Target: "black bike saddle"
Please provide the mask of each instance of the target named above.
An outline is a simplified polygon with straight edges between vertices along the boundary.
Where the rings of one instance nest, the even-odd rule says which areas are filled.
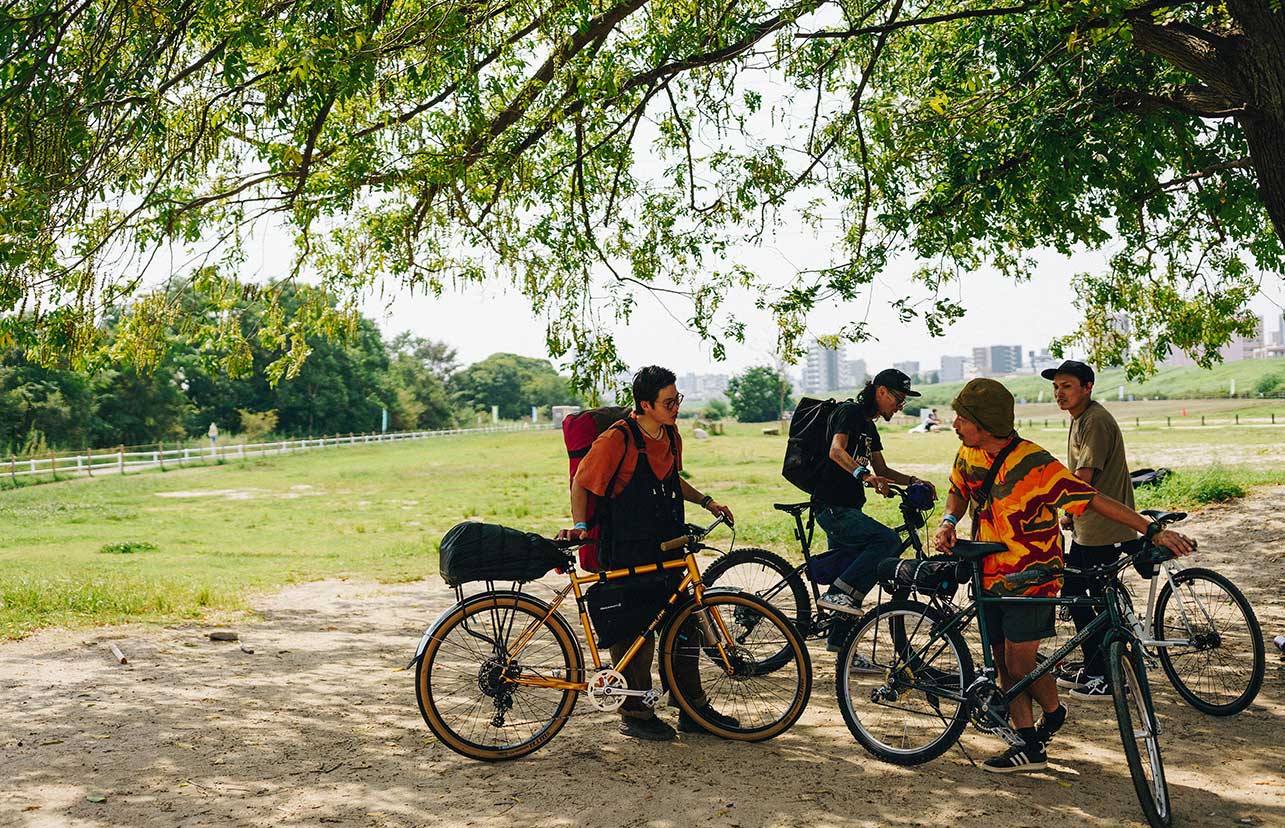
[[[967,561],[976,561],[996,553],[1007,551],[1008,547],[1004,543],[988,542],[978,542],[959,539],[951,549],[951,553]]]
[[[1140,514],[1147,516],[1163,524],[1175,523],[1184,519],[1188,516],[1186,512],[1165,512],[1161,510],[1148,509],[1140,511]]]
[[[788,504],[776,503],[772,505],[774,509],[789,513],[793,515],[798,515],[803,513],[809,506],[811,502],[803,502],[801,503]]]

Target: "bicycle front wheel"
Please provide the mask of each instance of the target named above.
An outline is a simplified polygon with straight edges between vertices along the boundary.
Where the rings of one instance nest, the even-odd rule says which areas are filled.
[[[1159,746],[1158,727],[1141,659],[1136,648],[1120,639],[1111,643],[1109,654],[1109,669],[1115,708],[1128,766],[1144,815],[1153,828],[1168,828],[1172,819],[1171,805]]]
[[[740,590],[754,595],[766,601],[792,621],[800,632],[807,636],[811,627],[811,601],[807,587],[799,570],[774,553],[760,548],[743,548],[733,550],[717,559],[704,571],[702,576],[705,586]]]
[[[1240,712],[1252,702],[1260,690],[1265,670],[1265,654],[1262,633],[1252,608],[1239,589],[1229,580],[1217,572],[1200,568],[1189,568],[1175,574],[1172,585],[1166,582],[1159,593],[1156,605],[1155,637],[1159,640],[1188,642],[1158,648],[1161,667],[1181,697],[1198,710],[1211,715],[1226,716]]]
[[[475,597],[456,606],[432,634],[416,670],[416,691],[421,714],[433,733],[449,748],[471,758],[489,761],[519,758],[536,750],[553,738],[564,726],[576,703],[577,691],[532,685],[542,680],[583,681],[583,660],[573,633],[556,612],[543,622],[550,605],[527,594],[495,593]]]
[[[754,742],[770,739],[791,727],[802,714],[810,698],[812,677],[810,658],[801,636],[783,614],[762,600],[746,593],[705,591],[701,604],[691,601],[677,611],[661,633],[660,673],[680,709],[711,733],[729,739]],[[770,661],[773,667],[765,670],[764,664]]]
[[[875,607],[859,620],[841,648],[836,665],[836,694],[846,725],[861,745],[881,760],[900,765],[917,765],[939,756],[958,740],[968,721],[968,706],[963,697],[974,677],[971,654],[957,630],[942,631],[943,618],[937,610],[919,602],[898,599]]]

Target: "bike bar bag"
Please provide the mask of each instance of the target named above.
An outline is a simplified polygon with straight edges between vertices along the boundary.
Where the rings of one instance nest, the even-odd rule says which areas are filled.
[[[598,649],[606,649],[619,643],[631,641],[657,616],[672,594],[677,584],[674,576],[668,573],[653,573],[597,583],[586,589],[585,598]]]
[[[439,550],[440,574],[449,586],[455,586],[474,581],[514,581],[523,582],[535,580],[565,563],[568,555],[554,543],[538,535],[498,525],[478,522],[464,522],[456,525],[443,536]]]
[[[971,576],[970,565],[957,559],[937,558],[921,559],[885,559],[877,564],[877,576],[891,592],[908,587],[922,594],[953,597],[959,584],[967,582]]]
[[[837,548],[810,558],[807,568],[807,573],[810,580],[817,584],[828,585],[834,582],[846,569],[858,555],[858,549]]]

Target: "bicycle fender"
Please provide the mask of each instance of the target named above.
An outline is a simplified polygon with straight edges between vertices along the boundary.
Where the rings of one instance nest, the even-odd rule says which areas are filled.
[[[514,591],[506,590],[475,595],[453,605],[442,612],[425,631],[420,640],[415,653],[404,669],[409,670],[420,661],[429,642],[448,617],[461,609],[479,601],[487,601],[499,597],[515,597],[519,596],[538,603],[546,603],[535,597]]]

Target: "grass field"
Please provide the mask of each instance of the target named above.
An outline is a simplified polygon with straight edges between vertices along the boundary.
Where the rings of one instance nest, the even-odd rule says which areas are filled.
[[[331,450],[215,466],[66,482],[0,491],[0,637],[19,637],[41,626],[194,618],[209,609],[238,609],[249,591],[270,589],[292,582],[339,576],[396,581],[417,579],[436,572],[436,543],[446,529],[464,519],[482,519],[549,534],[568,523],[565,453],[558,432],[466,436],[444,440]],[[1184,473],[1162,491],[1149,493],[1140,505],[1185,508],[1225,488],[1284,482],[1285,428],[1144,429],[1127,434],[1132,466],[1167,465]],[[687,443],[685,463],[694,485],[732,506],[738,517],[737,545],[758,545],[785,552],[793,548],[792,525],[770,505],[802,497],[778,476],[784,437],[763,435],[756,425],[731,425],[726,436]],[[916,436],[890,429],[885,435],[885,455],[893,466],[943,484],[958,441],[952,432]],[[1023,434],[1061,455],[1066,441],[1063,430],[1034,428]],[[879,501],[870,511],[888,522],[896,515],[891,502]],[[713,540],[725,544],[731,537],[725,532]]]

